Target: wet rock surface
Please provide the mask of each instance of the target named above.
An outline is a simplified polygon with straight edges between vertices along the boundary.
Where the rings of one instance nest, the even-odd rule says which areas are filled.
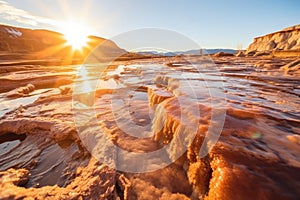
[[[281,199],[297,199],[300,195],[300,104],[299,99],[300,91],[298,74],[293,71],[284,72],[285,66],[295,60],[291,58],[281,59],[277,58],[235,57],[215,57],[213,61],[197,57],[189,57],[185,59],[178,57],[169,58],[143,59],[124,62],[117,62],[99,72],[100,64],[94,64],[62,66],[44,66],[36,65],[0,66],[7,71],[1,72],[0,115],[0,199],[20,199],[28,197],[39,199]],[[134,158],[140,158],[144,162],[137,162]],[[215,138],[219,130],[220,136]]]

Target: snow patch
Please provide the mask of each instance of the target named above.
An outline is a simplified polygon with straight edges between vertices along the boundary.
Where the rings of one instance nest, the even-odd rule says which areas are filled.
[[[5,28],[6,31],[11,35],[15,37],[21,37],[23,33],[21,31],[11,28]]]

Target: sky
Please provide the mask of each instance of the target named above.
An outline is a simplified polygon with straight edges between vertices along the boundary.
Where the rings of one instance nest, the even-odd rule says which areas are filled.
[[[264,35],[293,25],[300,24],[300,1],[296,0],[225,0],[136,0],[65,0],[10,0],[0,1],[0,23],[4,24],[35,29],[47,29],[60,31],[62,21],[72,20],[76,23],[84,24],[92,34],[109,39],[129,31],[146,28],[156,28],[168,30],[181,34],[195,42],[204,48],[222,48],[245,49],[252,42],[254,37]],[[122,48],[126,48],[126,44],[123,44]]]

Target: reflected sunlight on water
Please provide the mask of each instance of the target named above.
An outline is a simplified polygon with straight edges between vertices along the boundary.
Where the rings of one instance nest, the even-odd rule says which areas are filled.
[[[0,117],[1,117],[5,114],[13,110],[14,110],[20,106],[25,106],[32,103],[38,99],[40,95],[33,95],[35,96],[24,97],[12,100],[5,100],[0,102]]]

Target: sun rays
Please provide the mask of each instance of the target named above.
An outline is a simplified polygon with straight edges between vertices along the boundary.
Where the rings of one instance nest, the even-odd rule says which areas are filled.
[[[82,50],[83,47],[87,46],[87,44],[89,40],[88,36],[92,34],[92,30],[91,32],[90,29],[83,24],[79,22],[70,21],[68,22],[63,23],[63,27],[62,27],[61,31],[65,38],[67,43],[66,44],[72,47],[73,50]]]

